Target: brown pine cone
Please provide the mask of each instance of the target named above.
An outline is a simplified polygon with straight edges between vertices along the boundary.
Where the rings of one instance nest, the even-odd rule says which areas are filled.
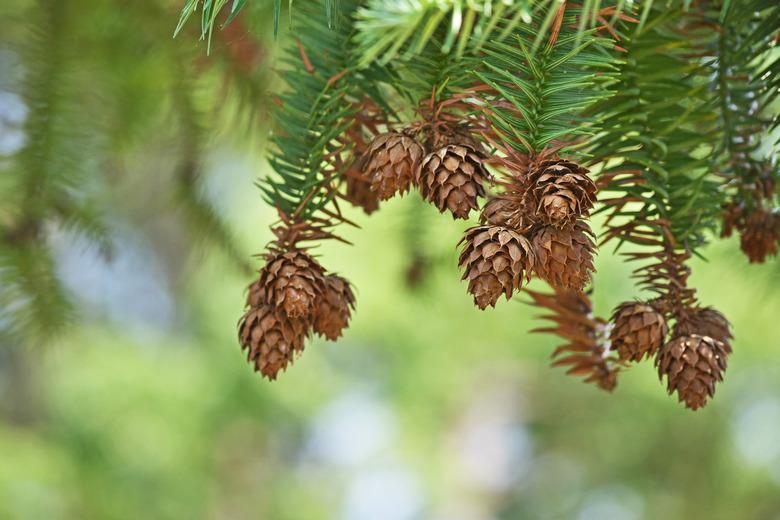
[[[742,208],[737,203],[729,203],[723,207],[722,219],[723,221],[723,227],[721,233],[721,237],[731,237],[735,229],[743,229],[744,223],[744,216]]]
[[[580,216],[587,216],[595,201],[597,188],[595,184],[588,175],[588,170],[571,161],[561,160],[550,160],[543,162],[529,173],[530,186],[529,197],[529,204],[533,204],[537,216],[541,222],[558,227],[567,226]]]
[[[477,198],[485,195],[484,183],[490,177],[482,164],[483,159],[477,148],[465,142],[447,145],[427,155],[422,162],[417,180],[418,186],[424,199],[435,205],[442,213],[446,210],[450,211],[455,219],[467,219],[470,211],[478,208]]]
[[[526,212],[523,207],[522,197],[504,193],[490,197],[483,207],[480,217],[480,222],[496,226],[500,226],[522,231],[527,230],[533,223]]]
[[[610,340],[613,349],[617,350],[621,361],[639,361],[646,357],[650,357],[662,346],[668,331],[668,327],[662,314],[649,304],[640,302],[624,302],[616,308],[611,319],[613,327],[610,333]]]
[[[309,331],[305,319],[287,317],[283,312],[276,311],[268,305],[250,307],[239,322],[238,336],[242,350],[247,350],[247,360],[253,364],[254,369],[270,380],[275,380],[280,370],[283,370],[294,361],[294,355],[303,351],[305,339]],[[253,292],[250,288],[250,297]]]
[[[533,250],[537,259],[535,266],[535,273],[554,287],[576,290],[582,290],[590,281],[592,272],[594,272],[593,257],[595,250],[595,244],[591,238],[592,232],[586,222],[578,220],[572,229],[558,228],[551,226],[544,226],[535,231],[532,240]]]
[[[671,393],[677,391],[679,400],[685,403],[688,408],[695,410],[704,406],[709,398],[714,395],[716,382],[723,381],[723,373],[727,366],[727,357],[731,350],[729,346],[708,336],[692,334],[675,338],[658,351],[656,362],[659,378],[667,377],[667,391]]]
[[[336,340],[342,335],[342,331],[346,328],[355,306],[355,298],[348,281],[338,275],[330,275],[325,278],[325,290],[319,301],[314,320],[313,329],[318,335],[323,336],[332,341]]]
[[[742,251],[746,254],[751,263],[763,263],[767,257],[776,255],[778,251],[778,245],[780,242],[780,216],[772,212],[759,207],[748,216],[740,236],[740,243]]]
[[[697,334],[704,336],[708,336],[718,341],[728,344],[733,337],[729,322],[725,316],[714,308],[709,307],[693,309],[686,316],[678,318],[674,330],[674,336],[686,336]]]
[[[264,290],[265,303],[276,309],[282,310],[291,318],[310,318],[317,300],[324,290],[324,270],[320,264],[307,253],[301,250],[293,250],[276,254],[261,270],[258,282]]]
[[[375,137],[371,142],[366,153],[366,163],[365,174],[371,184],[371,190],[376,193],[380,200],[386,200],[398,193],[402,194],[408,191],[424,153],[423,147],[413,138],[402,133],[390,132]]]
[[[478,226],[468,229],[460,243],[464,244],[459,260],[459,268],[464,270],[462,280],[468,280],[468,292],[474,296],[475,305],[483,310],[489,305],[494,307],[502,292],[509,299],[515,290],[521,289],[523,277],[531,270],[535,260],[530,242],[521,234],[511,230],[497,226]]]

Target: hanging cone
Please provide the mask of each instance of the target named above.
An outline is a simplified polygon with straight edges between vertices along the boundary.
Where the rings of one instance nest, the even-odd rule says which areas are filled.
[[[593,257],[595,246],[591,238],[592,232],[587,223],[578,220],[572,229],[561,229],[551,226],[542,227],[535,231],[532,241],[534,253],[538,260],[535,265],[535,273],[554,287],[576,290],[582,290],[590,281],[592,272],[594,272]]]
[[[484,224],[513,228],[512,223],[520,219],[518,204],[508,197],[500,195],[490,197],[483,207],[480,217],[480,222]]]
[[[310,318],[317,300],[324,290],[324,270],[317,261],[307,253],[301,250],[292,250],[279,253],[272,257],[261,270],[258,282],[263,287],[265,298],[265,303],[276,309],[282,310],[291,318]]]
[[[662,346],[669,329],[662,314],[649,304],[640,302],[624,302],[616,308],[611,319],[613,326],[610,335],[610,339],[613,349],[617,350],[621,361],[639,361],[646,357],[652,356]]]
[[[772,212],[759,207],[748,216],[740,237],[740,243],[742,251],[746,254],[749,259],[750,263],[763,263],[767,257],[776,255],[778,251],[778,245],[780,242],[780,216]]]
[[[480,219],[482,223],[506,227],[524,232],[534,224],[538,223],[535,217],[533,207],[529,209],[527,202],[528,181],[524,175],[514,175],[494,182],[500,187],[501,192],[490,197],[482,208]]]
[[[325,278],[325,289],[319,301],[313,325],[314,332],[325,337],[329,340],[334,341],[340,337],[343,331],[348,325],[351,313],[355,306],[355,298],[348,281],[338,275],[330,275]]]
[[[674,336],[689,336],[695,334],[710,337],[717,341],[724,343],[730,352],[730,343],[733,338],[730,324],[724,315],[715,309],[708,307],[706,308],[698,308],[691,310],[684,316],[678,317],[674,330]]]
[[[366,153],[366,163],[365,174],[371,184],[371,190],[376,193],[380,200],[386,200],[398,193],[402,194],[408,191],[424,153],[423,147],[413,138],[402,133],[390,132],[378,136],[372,140]]]
[[[488,306],[494,306],[502,293],[509,300],[514,290],[520,290],[523,278],[533,266],[535,260],[530,243],[523,235],[508,229],[496,226],[479,226],[468,229],[460,243],[464,244],[459,260],[459,268],[464,270],[462,280],[468,280],[468,292],[474,296],[475,305],[483,310]]]
[[[429,154],[423,159],[417,181],[418,186],[424,199],[432,203],[442,212],[449,210],[455,219],[467,219],[471,210],[478,208],[478,197],[485,197],[484,184],[489,176],[482,163],[483,159],[477,147],[465,141],[458,143],[449,144]]]
[[[308,328],[305,320],[298,318],[289,318],[284,313],[276,311],[268,304],[255,307],[250,307],[240,320],[238,333],[240,345],[247,353],[247,360],[253,364],[254,369],[270,380],[275,380],[280,370],[284,370],[287,366],[293,362],[295,354],[303,351]],[[250,299],[253,292],[250,288]]]
[[[561,160],[550,160],[543,162],[529,173],[530,187],[529,194],[529,204],[535,208],[536,215],[541,222],[558,227],[569,225],[581,216],[587,216],[595,201],[597,188],[595,184],[588,175],[588,170],[571,161]]]
[[[731,350],[729,346],[708,336],[703,336],[696,334],[677,337],[660,349],[656,358],[656,365],[658,369],[659,378],[667,377],[667,390],[670,394],[676,390],[680,401],[685,403],[688,408],[696,410],[704,406],[709,398],[714,395],[716,383],[723,380],[723,374],[727,365],[727,357]]]
[[[371,183],[366,176],[362,173],[365,165],[365,156],[360,156],[353,164],[349,171],[345,174],[346,186],[346,199],[355,206],[362,208],[365,213],[369,215],[379,209],[379,198],[376,192],[371,190]]]
[[[721,233],[721,237],[731,237],[735,229],[742,229],[744,225],[744,214],[742,209],[737,203],[731,203],[724,206],[722,215],[723,225]]]

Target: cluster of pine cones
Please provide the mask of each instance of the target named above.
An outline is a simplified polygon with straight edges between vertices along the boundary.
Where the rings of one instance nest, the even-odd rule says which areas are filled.
[[[729,321],[716,309],[695,307],[673,314],[661,300],[647,302],[625,302],[615,309],[610,323],[609,347],[617,352],[621,362],[635,362],[654,356],[659,378],[667,377],[667,389],[670,394],[676,391],[680,401],[693,410],[701,408],[714,394],[716,382],[722,381],[727,362],[727,357],[732,351],[730,344],[732,338]],[[667,322],[673,315],[676,322],[670,337]]]
[[[327,274],[322,266],[304,250],[291,248],[288,250],[271,250],[266,256],[267,263],[260,271],[259,278],[250,285],[246,304],[248,309],[239,321],[239,340],[255,370],[271,380],[276,379],[278,373],[294,361],[295,356],[303,351],[305,341],[313,332],[332,341],[338,339],[348,324],[355,301],[349,282],[336,274]]]
[[[557,287],[580,290],[588,283],[594,268],[592,259],[595,248],[590,228],[585,220],[595,201],[596,188],[586,169],[573,162],[551,157],[539,158],[522,170],[504,180],[493,180],[485,167],[486,155],[482,144],[471,136],[465,126],[438,126],[421,140],[416,139],[414,130],[379,135],[369,145],[365,159],[364,174],[371,191],[382,200],[407,192],[414,184],[423,198],[442,212],[448,212],[456,219],[468,219],[471,210],[479,210],[479,199],[486,196],[486,184],[491,183],[500,188],[500,192],[490,198],[481,211],[481,224],[466,231],[459,263],[476,305],[481,309],[495,305],[502,293],[507,299],[534,275]]]
[[[610,321],[593,318],[589,301],[582,291],[592,278],[595,247],[587,218],[596,200],[597,187],[584,167],[546,152],[513,168],[501,179],[493,178],[485,167],[488,157],[483,144],[472,136],[464,124],[415,125],[400,132],[388,132],[373,137],[345,175],[348,198],[369,213],[377,209],[378,203],[416,187],[424,199],[456,219],[467,219],[472,210],[480,211],[480,225],[465,230],[458,264],[477,308],[493,307],[503,294],[508,299],[534,276],[546,281],[555,289],[555,295],[547,296],[529,291],[535,302],[558,313],[556,329],[542,329],[556,332],[572,341],[561,349],[574,353],[555,363],[573,365],[569,372],[585,374],[604,389],[613,389],[617,370],[606,366],[605,359],[615,357],[619,366],[654,356],[660,378],[667,377],[669,393],[676,391],[689,408],[698,409],[713,395],[715,382],[722,380],[731,339],[728,321],[714,309],[697,307],[693,298],[681,306],[661,298],[647,302],[626,302],[617,307]],[[281,239],[269,248],[258,279],[250,285],[246,311],[239,323],[239,340],[254,368],[272,380],[293,361],[313,332],[335,341],[347,325],[356,301],[347,279],[329,273],[304,249],[297,247],[295,240]],[[480,200],[490,185],[494,192],[480,210]],[[674,322],[671,336],[667,323]]]

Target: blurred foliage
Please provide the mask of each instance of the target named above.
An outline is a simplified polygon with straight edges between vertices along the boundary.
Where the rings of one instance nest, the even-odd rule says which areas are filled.
[[[547,368],[555,338],[528,334],[535,311],[516,300],[484,314],[474,310],[457,273],[455,245],[465,223],[443,225],[433,209],[411,196],[385,204],[380,218],[368,219],[352,210],[346,214],[363,228],[343,232],[354,248],[330,242],[316,251],[358,287],[358,308],[351,328],[338,345],[315,341],[291,371],[272,384],[260,380],[243,362],[234,335],[246,279],[233,259],[271,238],[267,225],[274,217],[250,182],[267,173],[255,130],[263,128],[272,44],[268,3],[250,1],[226,30],[214,33],[208,60],[196,26],[188,38],[170,39],[180,2],[69,1],[0,3],[0,94],[28,110],[20,126],[26,143],[0,156],[0,222],[4,229],[28,210],[44,223],[45,249],[29,249],[26,258],[2,258],[0,295],[15,291],[20,277],[7,266],[55,265],[62,292],[28,310],[68,304],[85,319],[55,335],[49,348],[21,342],[12,329],[0,333],[0,518],[24,519],[91,518],[445,519],[775,519],[780,511],[780,344],[780,272],[775,264],[749,268],[731,240],[702,250],[711,262],[695,260],[693,284],[731,319],[738,334],[726,379],[709,408],[692,415],[665,396],[650,364],[624,374],[612,396]],[[628,267],[616,256],[603,254],[595,300],[598,314],[633,295]],[[20,185],[42,170],[63,174],[64,183],[45,190],[46,198],[30,197]],[[415,291],[404,290],[411,251],[421,254],[429,268]],[[84,209],[82,221],[63,221],[50,201],[57,199]],[[28,133],[46,132],[51,146],[42,153]],[[87,195],[75,198],[68,184],[75,179]],[[203,237],[213,247],[193,248],[193,239]],[[1,330],[12,310],[2,306]],[[33,321],[47,316],[25,313]]]
[[[115,222],[165,215],[174,221],[167,225],[165,240],[217,245],[246,270],[245,256],[204,191],[201,175],[204,159],[212,145],[227,138],[259,140],[255,130],[264,128],[269,63],[262,32],[252,31],[254,21],[267,15],[259,3],[213,41],[213,56],[206,60],[195,38],[171,42],[171,23],[177,9],[168,2],[120,2],[36,0],[0,5],[0,48],[2,52],[2,89],[10,109],[24,113],[18,132],[24,141],[0,155],[0,280],[0,329],[37,340],[55,334],[67,320],[72,302],[50,267],[56,263],[47,238],[55,229],[73,232],[96,244],[106,256],[111,254]],[[131,196],[133,190],[145,191],[145,196]]]

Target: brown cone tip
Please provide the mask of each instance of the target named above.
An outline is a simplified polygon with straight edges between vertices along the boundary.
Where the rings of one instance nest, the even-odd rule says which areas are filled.
[[[325,290],[317,308],[313,325],[314,331],[319,335],[333,341],[337,340],[348,325],[351,316],[351,312],[355,306],[355,298],[348,281],[338,275],[330,275],[325,278]]]
[[[535,273],[554,287],[575,290],[581,290],[590,282],[591,276],[595,269],[593,263],[593,257],[595,250],[595,244],[591,238],[592,232],[586,222],[578,221],[572,229],[558,228],[551,226],[545,226],[536,230],[532,240],[533,250],[537,259],[535,266]]]
[[[780,245],[780,215],[774,213],[765,209],[761,208],[753,211],[747,218],[743,229],[740,236],[740,245],[742,250],[746,255],[751,263],[762,263],[769,257],[777,255],[778,249],[778,245]]]
[[[670,394],[676,391],[680,401],[693,411],[703,407],[714,394],[716,383],[723,380],[723,374],[727,366],[727,357],[731,350],[729,346],[708,336],[693,334],[675,338],[659,350],[656,360],[659,378],[667,377],[667,390]]]
[[[423,146],[413,138],[401,133],[391,132],[378,135],[370,144],[366,153],[366,161],[365,174],[371,184],[371,190],[376,193],[380,200],[386,200],[398,193],[402,194],[408,191],[414,179],[415,173],[424,154]]]
[[[613,349],[617,350],[621,361],[639,361],[646,357],[653,356],[662,345],[668,332],[668,327],[662,314],[649,304],[641,302],[624,302],[616,308],[611,319],[613,325],[610,335],[611,344]]]
[[[464,142],[447,145],[429,154],[423,159],[417,180],[418,186],[424,199],[435,205],[442,213],[449,210],[455,219],[467,219],[470,211],[478,209],[478,198],[485,196],[484,182],[490,177],[484,167],[482,157],[475,146]]]
[[[480,219],[482,223],[501,226],[522,231],[538,223],[532,208],[529,212],[527,205],[528,179],[523,175],[513,175],[495,182],[501,188],[501,192],[490,197],[482,208]]]
[[[490,198],[485,204],[482,209],[480,220],[483,224],[487,224],[512,228],[518,228],[516,224],[523,220],[522,218],[519,199],[504,195],[497,195]]]
[[[569,224],[579,217],[587,216],[595,201],[597,188],[595,184],[588,175],[588,170],[571,161],[561,160],[549,160],[543,162],[529,174],[531,188],[529,192],[530,198],[529,204],[533,204],[537,216],[540,221],[547,224],[561,227]]]
[[[279,372],[293,362],[295,354],[303,351],[305,339],[307,335],[307,326],[304,320],[296,318],[289,318],[284,313],[276,311],[269,305],[262,305],[258,307],[250,307],[239,322],[238,336],[241,347],[247,354],[247,360],[253,364],[254,369],[270,380],[275,380]]]
[[[508,299],[512,296],[512,292],[521,288],[523,278],[532,268],[535,260],[530,242],[520,233],[498,226],[478,226],[467,230],[461,242],[464,246],[459,258],[459,268],[464,271],[462,279],[468,281],[468,292],[474,296],[474,302],[482,311],[488,306],[494,307],[502,293]]]
[[[257,284],[263,288],[265,303],[276,309],[282,310],[291,318],[310,318],[317,300],[324,289],[324,270],[316,260],[307,253],[301,250],[294,250],[275,254],[261,270]],[[250,288],[250,299],[253,293]]]
[[[691,311],[685,316],[678,319],[674,329],[675,336],[685,336],[696,334],[710,337],[718,341],[728,344],[733,337],[730,324],[726,317],[714,308],[708,307],[704,308],[698,308]]]

